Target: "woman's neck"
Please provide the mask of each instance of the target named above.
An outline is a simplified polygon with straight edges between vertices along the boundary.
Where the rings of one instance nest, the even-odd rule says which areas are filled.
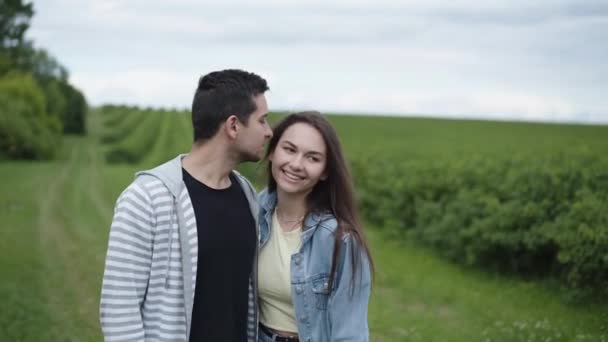
[[[277,190],[277,204],[276,208],[282,219],[286,221],[302,219],[306,214],[307,210],[306,197],[307,194],[299,194],[295,195],[286,193],[279,190]]]

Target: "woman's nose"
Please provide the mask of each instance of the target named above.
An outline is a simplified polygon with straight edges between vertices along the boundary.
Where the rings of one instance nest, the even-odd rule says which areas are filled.
[[[295,155],[290,161],[289,165],[294,169],[301,169],[302,165],[302,156],[298,155]]]

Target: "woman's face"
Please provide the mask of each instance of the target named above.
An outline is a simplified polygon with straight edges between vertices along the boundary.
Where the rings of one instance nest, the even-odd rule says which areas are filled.
[[[277,185],[277,191],[292,195],[301,195],[306,196],[320,180],[324,180],[327,178],[326,171],[326,145],[322,136],[316,129],[305,123],[295,123],[286,129],[280,138],[274,150],[269,157],[272,175]]]

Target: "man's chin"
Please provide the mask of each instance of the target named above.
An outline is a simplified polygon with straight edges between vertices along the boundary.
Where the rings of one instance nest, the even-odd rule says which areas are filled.
[[[241,157],[241,162],[259,162],[262,158],[260,155],[250,154],[243,154]]]

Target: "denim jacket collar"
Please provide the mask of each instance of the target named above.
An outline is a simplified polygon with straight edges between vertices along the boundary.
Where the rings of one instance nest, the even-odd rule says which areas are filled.
[[[273,212],[277,204],[278,198],[276,191],[270,192],[266,189],[262,190],[258,196],[259,203],[261,208],[260,215],[260,226],[261,244],[263,245],[267,240],[269,236],[269,232],[272,219]],[[308,215],[304,221],[304,224],[302,228],[302,245],[304,245],[312,236],[317,227],[324,221],[332,217],[331,215],[317,213],[313,212]]]

